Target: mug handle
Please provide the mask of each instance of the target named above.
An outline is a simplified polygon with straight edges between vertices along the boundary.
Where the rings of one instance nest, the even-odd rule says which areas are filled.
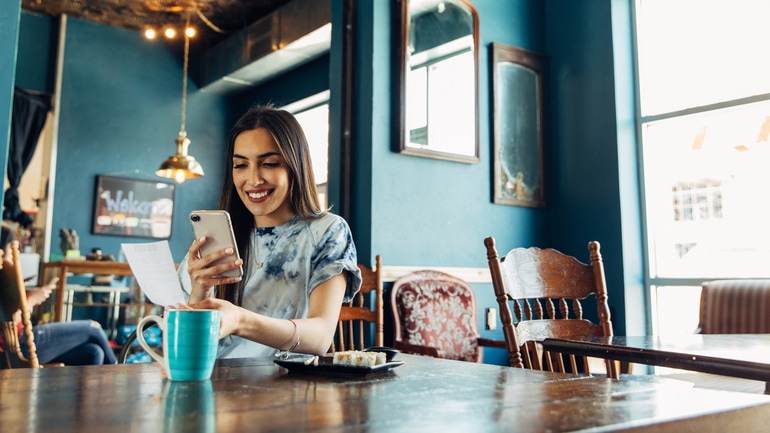
[[[144,338],[143,331],[145,325],[151,322],[155,322],[162,331],[165,331],[164,326],[164,321],[162,317],[155,315],[149,315],[141,319],[137,326],[136,337],[142,347],[154,360],[165,366],[165,359],[147,344]]]

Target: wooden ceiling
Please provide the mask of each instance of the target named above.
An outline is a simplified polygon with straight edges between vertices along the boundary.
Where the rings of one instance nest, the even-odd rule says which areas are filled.
[[[197,38],[210,46],[280,8],[292,0],[22,0],[22,10],[57,17],[63,14],[67,16],[111,26],[141,31],[147,27],[160,27],[170,25],[181,28],[189,15],[191,24],[198,30]],[[207,25],[205,21],[209,21],[213,26]],[[215,27],[223,32],[217,31]]]

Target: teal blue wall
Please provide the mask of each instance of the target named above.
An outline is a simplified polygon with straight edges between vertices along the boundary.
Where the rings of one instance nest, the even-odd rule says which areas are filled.
[[[594,239],[602,242],[612,312],[617,334],[625,334],[627,325],[637,333],[645,332],[641,271],[638,196],[633,135],[633,97],[630,32],[630,6],[622,0],[475,1],[480,21],[480,116],[481,164],[456,163],[391,153],[392,132],[389,106],[391,99],[389,76],[379,73],[390,69],[387,47],[391,37],[389,24],[378,18],[389,14],[388,5],[379,2],[359,4],[360,29],[358,54],[357,117],[354,143],[367,148],[354,159],[355,175],[353,220],[362,261],[381,253],[385,265],[486,267],[483,237],[494,235],[501,253],[516,247],[551,246],[589,262],[587,243]],[[545,140],[546,208],[538,209],[491,204],[492,154],[492,118],[490,45],[493,41],[541,53],[547,57],[545,112]],[[490,284],[475,284],[480,318],[487,307],[497,307]],[[506,362],[499,351],[486,351],[487,362]],[[485,337],[502,338],[500,331],[481,331]],[[631,323],[624,309],[633,308]],[[615,42],[616,33],[624,38]]]
[[[80,236],[81,253],[98,246],[107,254],[118,255],[121,242],[146,242],[152,240],[115,236],[96,236],[91,234],[92,217],[96,175],[113,173],[147,179],[167,157],[176,152],[175,139],[178,134],[181,118],[182,71],[181,67],[182,47],[147,41],[137,32],[109,27],[75,19],[68,19],[66,34],[61,96],[61,110],[58,140],[56,184],[53,206],[53,230],[56,237],[60,228],[74,228]],[[188,180],[177,188],[170,246],[175,260],[180,261],[193,239],[187,216],[191,210],[215,206],[219,191],[227,128],[224,99],[220,96],[198,92],[196,84],[189,80],[186,129],[191,142],[190,153],[200,161],[206,173],[203,178]],[[53,239],[51,252],[59,252],[57,239]]]
[[[517,247],[552,246],[588,261],[587,242],[596,239],[602,243],[616,333],[625,333],[629,316],[634,318],[632,329],[643,329],[638,201],[633,134],[633,90],[630,62],[630,12],[627,0],[474,0],[480,21],[480,164],[466,164],[392,153],[391,84],[391,1],[357,2],[353,174],[351,223],[362,263],[372,263],[374,255],[382,254],[384,265],[487,267],[483,238],[494,235],[502,252]],[[136,169],[150,173],[172,152],[179,125],[181,74],[181,48],[146,42],[136,33],[69,19],[67,31],[53,229],[74,228],[81,234],[81,250],[99,246],[109,253],[117,254],[119,243],[136,239],[90,235],[95,175]],[[492,103],[490,43],[497,42],[541,53],[549,59],[544,79],[546,207],[540,209],[492,204]],[[190,86],[187,125],[192,154],[203,163],[206,177],[186,182],[178,190],[171,247],[175,260],[179,260],[192,239],[186,218],[190,209],[215,206],[224,164],[222,157],[229,126],[252,102],[288,102],[329,87],[332,91],[330,120],[334,129],[340,123],[341,0],[332,0],[333,42],[330,54],[247,92],[226,96],[198,92],[194,81]],[[490,284],[475,284],[480,319],[485,308],[496,307]],[[331,161],[330,188],[338,188],[341,181],[338,162]],[[505,363],[505,356],[499,351],[487,351],[486,362]],[[332,152],[337,152],[341,131],[331,130]],[[502,338],[500,331],[481,331],[485,337]]]
[[[640,177],[638,160],[641,156],[641,151],[637,145],[636,100],[634,77],[634,59],[632,43],[633,38],[632,9],[630,2],[623,0],[612,0],[610,5],[611,9],[615,89],[615,110],[618,158],[618,183],[620,199],[621,249],[622,261],[610,265],[623,270],[621,276],[613,272],[614,293],[622,294],[624,303],[614,302],[619,314],[617,332],[629,335],[643,335],[653,332],[649,319],[651,312],[650,297],[647,292],[645,278],[641,199]]]
[[[630,7],[626,0],[596,0],[590,1],[548,0],[546,6],[545,29],[559,29],[547,32],[546,43],[549,62],[547,109],[546,168],[548,199],[548,244],[569,254],[588,259],[587,243],[595,239],[601,243],[615,332],[625,335],[627,326],[637,334],[644,333],[644,304],[642,290],[640,216],[634,133],[634,115],[630,28]],[[625,313],[628,306],[633,313],[628,318]]]
[[[478,0],[473,2],[478,12],[480,24],[479,59],[480,120],[479,129],[481,162],[477,164],[460,163],[398,154],[391,151],[393,136],[391,113],[391,24],[385,18],[391,13],[389,2],[359,2],[357,48],[356,119],[353,143],[358,151],[354,154],[353,222],[361,262],[372,262],[375,255],[382,255],[384,265],[477,267],[485,268],[487,264],[483,238],[495,235],[501,248],[509,249],[519,246],[541,245],[545,238],[547,210],[491,204],[492,148],[490,42],[500,42],[534,51],[543,51],[545,43],[543,24],[545,10],[542,2],[521,0],[510,1]],[[478,317],[482,319],[485,308],[497,306],[490,284],[476,284]],[[505,354],[500,350],[486,350],[486,362],[506,363]],[[502,339],[502,332],[481,330],[483,336]]]
[[[69,18],[66,25],[66,33],[57,166],[66,168],[57,171],[53,218],[54,238],[60,228],[74,228],[79,234],[82,253],[99,246],[107,254],[117,255],[122,242],[147,242],[153,240],[115,236],[96,236],[91,234],[94,189],[97,174],[114,174],[147,179],[164,159],[175,152],[174,140],[179,132],[181,108],[181,61],[182,47],[147,41],[138,33]],[[177,188],[171,247],[175,260],[180,261],[192,240],[186,215],[194,209],[215,207],[224,168],[223,156],[230,125],[254,102],[286,103],[328,89],[329,56],[322,57],[250,91],[229,96],[200,92],[191,76],[189,82],[186,127],[191,143],[190,153],[200,161],[206,173],[204,178],[189,180]],[[22,12],[22,39],[16,73],[23,88],[51,93],[55,72],[58,20]],[[51,253],[59,253],[58,238],[52,241]]]
[[[0,171],[5,179],[8,151],[8,145],[10,138],[10,123],[15,77],[15,70],[20,14],[20,2],[12,2],[12,4],[3,6],[0,10],[0,146],[2,150],[0,154]],[[4,187],[0,193],[0,204],[4,199]]]
[[[52,94],[55,90],[55,69],[59,31],[59,20],[48,16],[26,13],[21,13],[21,21],[18,48],[19,55],[17,59],[16,70],[16,86],[23,89]]]
[[[477,164],[460,163],[398,154],[391,151],[392,133],[390,114],[391,90],[390,76],[385,73],[390,67],[390,50],[382,48],[389,46],[391,36],[389,23],[378,18],[387,14],[385,2],[373,2],[371,14],[361,19],[369,19],[374,30],[371,36],[361,35],[359,41],[370,43],[359,51],[359,71],[362,77],[357,96],[359,121],[356,142],[358,146],[371,141],[371,155],[364,152],[355,164],[367,164],[356,178],[366,180],[370,171],[371,187],[361,181],[362,194],[356,196],[357,203],[371,202],[368,209],[355,209],[367,215],[362,220],[370,222],[370,249],[363,254],[381,254],[386,265],[466,266],[486,267],[483,237],[493,235],[501,246],[508,248],[540,244],[543,239],[546,210],[491,204],[492,152],[490,42],[500,42],[540,52],[545,45],[542,26],[544,10],[541,2],[478,0],[473,2],[478,12],[481,25],[479,58],[480,120],[479,129],[481,162]]]

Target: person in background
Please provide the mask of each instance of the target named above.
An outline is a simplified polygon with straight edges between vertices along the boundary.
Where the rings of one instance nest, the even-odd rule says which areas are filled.
[[[57,322],[34,325],[33,330],[38,359],[41,364],[62,363],[66,365],[91,365],[116,364],[117,360],[114,353],[100,324],[92,320],[79,320],[67,322]],[[56,287],[59,278],[53,278],[44,286],[26,289],[28,309],[31,309],[45,301]],[[10,243],[17,239],[11,228],[3,224],[0,246],[3,252],[3,261],[11,265]],[[14,315],[14,321],[17,325],[19,336],[24,328],[21,322],[21,310]],[[26,339],[20,338],[21,349],[25,356],[29,355]],[[9,290],[5,287],[0,287],[0,290]]]
[[[234,125],[229,136],[225,174],[218,207],[230,213],[241,259],[235,260],[231,247],[202,257],[199,253],[206,237],[195,240],[180,264],[178,273],[189,304],[179,308],[217,309],[222,313],[219,358],[264,356],[291,351],[319,354],[326,353],[331,344],[342,303],[349,300],[360,289],[361,275],[357,265],[357,253],[348,224],[344,219],[320,208],[307,140],[299,123],[291,113],[268,106],[256,106],[247,111]],[[243,264],[243,278],[221,278],[217,275]],[[229,256],[234,258],[225,264],[211,265],[215,260]]]

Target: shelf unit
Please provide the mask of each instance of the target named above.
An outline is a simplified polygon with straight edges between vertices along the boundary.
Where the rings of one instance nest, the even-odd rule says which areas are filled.
[[[67,277],[71,275],[91,274],[95,275],[134,276],[127,262],[73,260],[52,261],[41,264],[41,271],[42,281],[48,281],[55,276],[59,277],[55,294],[53,320],[57,322],[71,320],[72,310],[75,306],[98,307],[109,307],[107,329],[111,339],[115,336],[121,306],[138,308],[141,317],[149,314],[151,309],[154,305],[142,297],[142,302],[120,303],[120,295],[131,290],[128,286],[76,285],[67,283]],[[75,292],[98,293],[109,293],[109,302],[74,302],[74,296]]]

